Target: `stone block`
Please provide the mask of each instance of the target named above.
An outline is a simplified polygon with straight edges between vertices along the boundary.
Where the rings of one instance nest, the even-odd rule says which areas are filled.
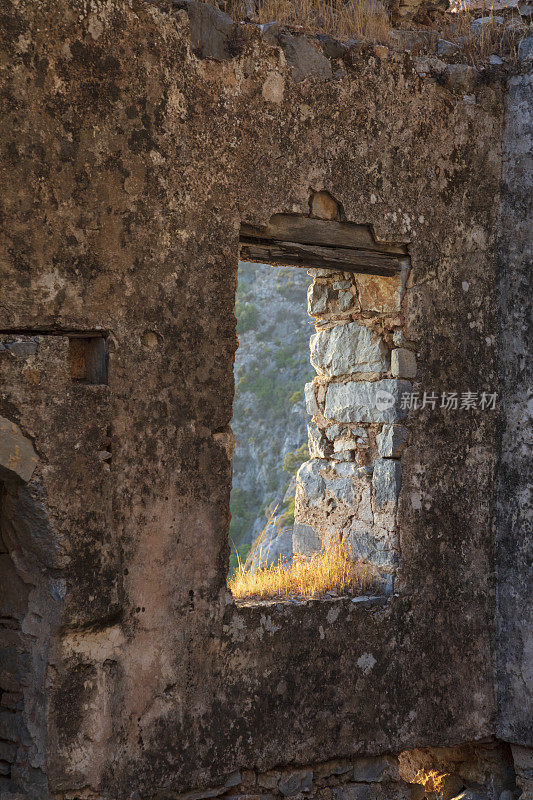
[[[352,307],[354,300],[354,296],[348,291],[340,291],[338,295],[338,305],[339,311],[346,311]]]
[[[191,44],[194,54],[200,59],[211,59],[221,61],[233,58],[238,52],[240,48],[240,38],[239,27],[230,17],[215,6],[205,3],[192,1],[186,4],[186,9],[190,19],[191,31]]]
[[[340,760],[335,760],[322,763],[317,766],[314,771],[317,778],[327,778],[334,775],[344,775],[351,771],[353,767],[350,761]]]
[[[29,481],[38,462],[38,458],[31,441],[23,435],[19,427],[13,422],[3,417],[0,417],[0,466],[3,467],[19,476],[25,482]]]
[[[277,795],[270,793],[238,793],[240,794],[225,795],[226,800],[276,800]],[[2,800],[1,796],[0,800]]]
[[[447,66],[445,73],[446,77],[446,84],[450,90],[463,94],[471,94],[474,90],[477,81],[478,73],[475,68],[466,64],[451,64]]]
[[[265,43],[273,45],[277,45],[280,32],[282,27],[279,22],[275,21],[259,25],[259,29],[261,33],[262,38]]]
[[[394,313],[400,310],[401,296],[401,282],[399,276],[390,277],[366,275],[357,275],[357,286],[360,305],[363,311],[373,311],[383,313]]]
[[[379,459],[375,461],[372,479],[375,503],[378,508],[382,507],[388,503],[396,503],[400,494],[402,468],[400,462],[388,459]]]
[[[334,453],[340,453],[346,451],[351,451],[355,450],[357,446],[357,442],[355,438],[351,437],[347,438],[341,438],[335,440],[333,445]]]
[[[330,457],[333,461],[338,462],[353,462],[355,457],[353,451],[346,450],[346,451],[332,453]]]
[[[313,193],[311,201],[311,210],[312,216],[325,220],[334,220],[338,215],[338,204],[328,192],[323,191]]]
[[[452,57],[457,55],[461,52],[461,48],[458,44],[443,39],[439,39],[437,43],[437,54],[439,58],[448,57]]]
[[[394,423],[402,420],[407,416],[408,410],[401,407],[401,399],[402,393],[411,391],[411,384],[406,381],[391,379],[385,379],[372,383],[362,382],[340,383],[330,384],[327,389],[324,413],[327,419],[339,422],[357,423],[368,422]]]
[[[316,370],[331,377],[360,372],[382,372],[387,370],[389,365],[389,352],[382,339],[364,326],[354,322],[344,325],[339,325],[324,331],[319,331],[310,338],[311,363]]]
[[[329,290],[327,285],[313,283],[308,287],[307,294],[307,311],[310,316],[316,316],[326,311]]]
[[[414,378],[416,375],[417,364],[416,366],[416,356],[414,352],[405,348],[397,348],[392,350],[391,355],[391,370],[393,377],[400,378]]]
[[[345,45],[340,42],[329,34],[318,34],[317,38],[321,45],[324,53],[326,57],[335,59],[342,58],[346,51]]]
[[[282,795],[289,797],[303,792],[307,792],[312,789],[313,781],[313,772],[309,770],[296,770],[292,772],[282,774],[278,783],[278,788]]]
[[[486,16],[475,19],[471,24],[471,28],[473,32],[480,33],[484,27],[491,27],[503,25],[504,21],[504,17],[491,15],[490,16]]]
[[[296,480],[297,488],[300,487],[308,505],[315,505],[323,499],[325,491],[325,480],[320,476],[319,471],[328,465],[328,461],[316,460],[310,460],[301,465],[297,473]]]
[[[307,425],[309,455],[312,458],[326,458],[326,451],[330,449],[330,444],[323,432],[313,421]]]
[[[346,535],[343,540],[348,548],[354,561],[361,561],[381,567],[387,567],[391,568],[397,566],[398,562],[398,555],[397,551],[389,537],[380,537],[376,536],[373,529],[356,521]],[[363,780],[361,777],[356,780]]]
[[[13,763],[15,759],[17,750],[17,745],[13,743],[3,742],[3,740],[0,744],[0,760],[10,763]]]
[[[362,782],[360,783],[351,783],[338,787],[334,791],[334,800],[411,800],[410,786],[402,782],[366,783]]]
[[[326,437],[332,442],[340,433],[342,429],[340,425],[332,425],[327,428],[325,432]]]
[[[315,553],[320,551],[322,547],[322,542],[320,537],[311,526],[300,523],[295,523],[293,527],[292,539],[293,545],[293,551],[295,555],[311,556]]]
[[[332,270],[315,268],[311,268],[306,271],[308,275],[314,278],[319,277],[323,277],[330,278],[334,274]]]
[[[28,589],[17,573],[13,562],[9,554],[0,554],[0,585],[2,588],[0,594],[0,617],[4,617],[21,620],[26,613]]]
[[[383,756],[381,757],[367,757],[357,759],[354,763],[353,779],[355,782],[374,783],[386,780],[400,781],[397,759],[389,756]]]
[[[533,61],[533,34],[521,40],[518,47],[518,57],[520,61],[524,62],[528,62]]]
[[[409,434],[408,429],[400,425],[384,425],[381,432],[376,439],[378,452],[381,457],[386,458],[399,458],[408,440]]]
[[[36,341],[27,340],[23,341],[20,341],[8,343],[5,346],[12,356],[19,358],[27,358],[32,355],[36,354],[38,348],[38,344]]]
[[[295,82],[299,82],[309,78],[320,81],[329,80],[332,76],[332,69],[330,61],[318,50],[316,45],[303,35],[294,36],[288,33],[284,33],[279,35],[279,40],[288,64],[292,69],[292,77]]]
[[[277,788],[278,782],[280,776],[278,772],[266,772],[258,775],[257,782],[260,787],[268,789],[273,789]]]
[[[20,729],[21,719],[20,715],[14,712],[0,710],[0,738],[8,742],[16,743],[20,738]]]
[[[355,500],[354,485],[350,477],[337,477],[339,478],[326,480],[326,490],[338,501],[350,506],[353,506]]]
[[[316,398],[315,390],[315,386],[313,382],[306,383],[304,388],[305,398],[306,411],[308,414],[313,416],[319,412],[319,407]]]

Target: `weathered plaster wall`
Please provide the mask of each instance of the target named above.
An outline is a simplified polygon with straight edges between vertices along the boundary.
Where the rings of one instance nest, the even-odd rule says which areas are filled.
[[[500,181],[501,82],[495,71],[482,75],[378,48],[356,48],[316,77],[294,82],[282,49],[245,27],[236,57],[220,64],[191,55],[187,15],[174,16],[142,3],[6,3],[1,178],[5,189],[2,243],[2,331],[107,331],[110,350],[108,386],[87,386],[70,381],[67,336],[40,335],[36,353],[19,361],[3,350],[0,412],[33,440],[40,462],[36,479],[56,539],[61,585],[47,671],[33,682],[46,685],[48,703],[35,738],[45,743],[49,788],[54,797],[151,798],[197,786],[220,786],[234,769],[310,763],[344,756],[469,741],[492,733],[494,719],[492,529],[497,433],[494,413],[420,410],[409,419],[413,444],[405,451],[398,523],[401,552],[399,595],[371,606],[346,600],[237,609],[225,589],[230,468],[227,452],[233,388],[232,363],[236,340],[233,308],[240,222],[263,223],[276,211],[307,213],[310,189],[326,189],[342,204],[347,220],[371,224],[383,241],[409,241],[413,268],[406,296],[406,332],[420,351],[420,390],[479,391],[495,387],[497,326],[495,228]],[[25,784],[30,798],[44,795],[31,775]]]

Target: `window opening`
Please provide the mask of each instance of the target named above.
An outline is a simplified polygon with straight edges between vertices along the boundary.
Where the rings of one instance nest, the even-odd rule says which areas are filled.
[[[416,368],[414,345],[405,339],[400,311],[409,261],[405,245],[376,243],[370,227],[289,215],[276,215],[262,228],[244,225],[241,231],[241,257],[260,263],[240,262],[236,307],[240,348],[236,360],[236,392],[233,423],[236,439],[232,501],[230,587],[237,598],[298,600],[310,596],[330,597],[356,593],[391,595],[400,558],[396,518],[401,481],[401,456],[410,439],[401,395],[410,391]],[[304,295],[314,331],[304,313]]]

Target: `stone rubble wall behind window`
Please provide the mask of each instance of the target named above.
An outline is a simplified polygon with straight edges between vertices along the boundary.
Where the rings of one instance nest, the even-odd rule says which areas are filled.
[[[312,419],[308,426],[310,460],[300,467],[297,478],[295,524],[293,539],[294,553],[309,557],[334,540],[345,542],[354,559],[371,566],[377,589],[391,594],[399,557],[396,513],[401,484],[401,455],[409,440],[406,404],[401,395],[409,392],[416,374],[416,345],[404,339],[402,308],[402,276],[382,277],[314,269],[308,271],[313,279],[308,291],[308,313],[315,318],[316,333],[310,339],[310,360],[318,375],[306,388],[306,408]]]

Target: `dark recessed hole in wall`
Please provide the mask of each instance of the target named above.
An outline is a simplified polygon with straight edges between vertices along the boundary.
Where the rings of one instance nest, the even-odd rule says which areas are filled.
[[[95,337],[69,337],[70,359],[70,367],[72,380],[87,384],[108,384],[108,348],[106,339],[100,335]]]

